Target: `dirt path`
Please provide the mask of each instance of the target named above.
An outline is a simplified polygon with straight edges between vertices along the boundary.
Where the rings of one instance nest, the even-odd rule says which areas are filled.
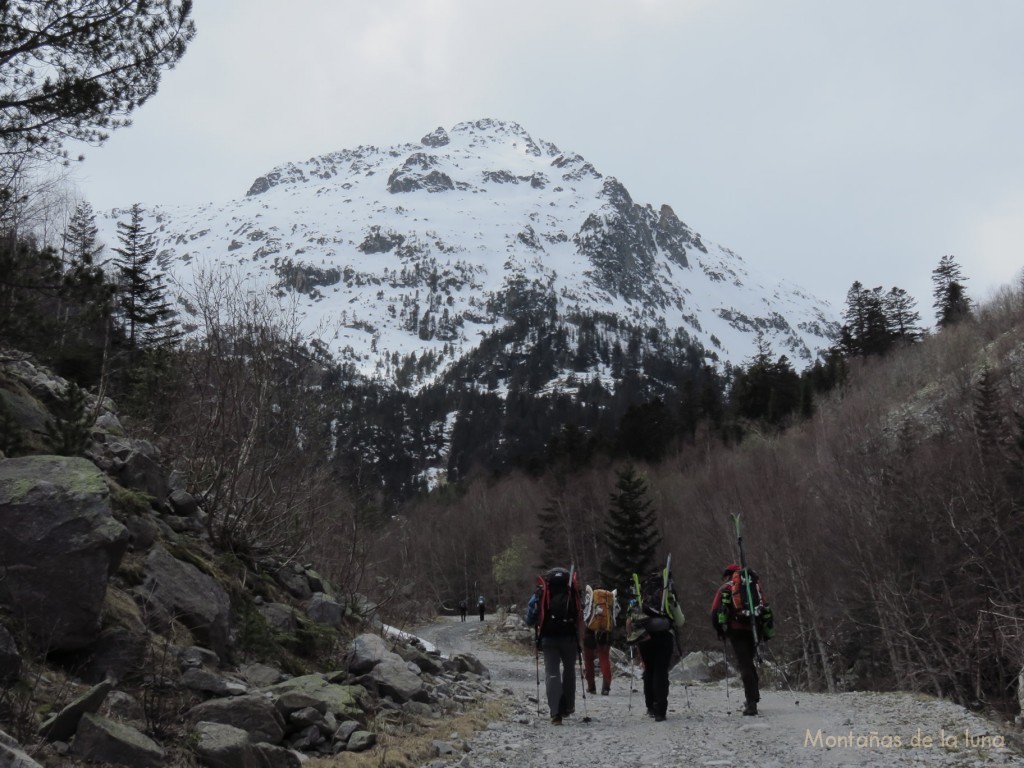
[[[830,695],[763,690],[759,717],[749,718],[737,714],[743,702],[735,680],[726,683],[671,685],[667,722],[657,723],[647,717],[639,689],[630,697],[628,669],[618,669],[610,696],[577,695],[576,714],[561,727],[550,726],[546,712],[537,713],[537,683],[534,656],[507,653],[490,644],[495,635],[482,631],[478,618],[461,623],[457,616],[420,628],[416,633],[435,644],[442,653],[472,652],[488,667],[496,688],[508,690],[514,705],[510,719],[493,725],[470,740],[471,751],[460,764],[467,768],[510,766],[525,768],[562,768],[693,766],[760,766],[767,768],[850,766],[1024,766],[1024,758],[1006,743],[1005,736],[991,723],[949,703],[906,694],[853,693]]]

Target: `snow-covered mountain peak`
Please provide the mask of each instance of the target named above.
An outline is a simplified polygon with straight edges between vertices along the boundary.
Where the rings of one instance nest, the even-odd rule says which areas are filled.
[[[597,323],[613,344],[625,345],[638,328],[646,339],[672,338],[701,345],[711,360],[738,363],[752,356],[758,332],[799,366],[808,362],[836,336],[835,314],[825,303],[779,281],[757,277],[735,252],[702,239],[668,206],[638,205],[618,179],[601,173],[584,158],[531,135],[515,122],[484,119],[429,131],[416,141],[389,147],[361,146],[278,166],[253,181],[246,195],[224,206],[154,207],[147,222],[159,240],[161,262],[179,284],[188,285],[198,270],[236,270],[254,283],[297,297],[308,332],[320,334],[325,344],[368,376],[394,380],[397,361],[412,355],[433,361],[421,381],[441,376],[488,337],[531,316],[574,332]],[[116,210],[101,225],[107,243],[116,244]],[[591,376],[608,375],[598,360],[588,367]],[[529,332],[517,343],[530,344]]]

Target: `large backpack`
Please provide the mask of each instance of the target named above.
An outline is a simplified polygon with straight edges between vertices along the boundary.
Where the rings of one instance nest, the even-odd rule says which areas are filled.
[[[752,617],[758,621],[758,633],[761,638],[767,640],[774,636],[774,624],[772,612],[763,596],[760,586],[758,573],[750,568],[733,571],[730,580],[722,587],[722,606],[727,609],[728,619],[750,624]],[[749,579],[749,591],[747,587],[747,579]]]
[[[596,632],[611,632],[615,625],[617,590],[611,591],[603,589],[592,589],[588,584],[584,606],[584,619],[587,629]]]
[[[543,576],[538,576],[538,585],[527,609],[526,624],[537,627],[538,638],[542,636],[570,636],[575,634],[580,613],[580,605],[578,584],[575,573],[562,568],[553,568]]]

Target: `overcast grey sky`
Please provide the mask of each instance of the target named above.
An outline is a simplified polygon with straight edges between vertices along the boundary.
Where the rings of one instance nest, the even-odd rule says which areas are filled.
[[[132,204],[221,202],[244,195],[253,179],[277,165],[363,144],[386,145],[417,140],[434,128],[487,117],[518,122],[533,135],[585,156],[599,171],[623,182],[637,203],[670,204],[680,218],[708,239],[735,250],[760,272],[792,280],[841,309],[851,282],[905,288],[916,297],[924,321],[933,321],[930,273],[944,254],[953,254],[969,279],[967,289],[975,300],[1016,279],[1024,262],[1024,6],[1020,0],[506,0],[199,0],[193,13],[199,32],[177,69],[166,74],[159,93],[101,148],[89,148],[75,174],[81,194],[98,210]]]

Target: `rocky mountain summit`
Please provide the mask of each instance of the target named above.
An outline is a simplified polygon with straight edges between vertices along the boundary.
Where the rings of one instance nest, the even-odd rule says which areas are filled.
[[[146,204],[147,227],[157,235],[160,264],[175,279],[183,322],[197,320],[195,294],[203,276],[230,270],[256,290],[268,289],[295,302],[304,330],[369,378],[395,382],[398,359],[429,356],[434,361],[426,381],[437,380],[480,345],[528,316],[552,318],[573,337],[595,322],[625,348],[634,329],[644,338],[674,338],[698,348],[709,362],[741,363],[754,354],[758,336],[802,368],[837,337],[837,315],[828,305],[787,282],[765,277],[728,248],[706,240],[667,206],[636,203],[621,182],[599,171],[583,157],[533,136],[516,123],[485,119],[430,131],[418,141],[390,147],[362,146],[280,166],[252,181],[246,195],[226,203],[176,207]],[[115,209],[99,223],[104,241],[116,247],[116,225],[128,212]],[[593,377],[608,376],[608,365],[593,360],[585,370]]]
[[[164,466],[160,449],[127,433],[111,400],[85,395],[88,434],[82,436],[83,455],[65,456],[45,452],[60,418],[54,410],[68,383],[15,352],[0,353],[0,407],[3,447],[18,443],[17,458],[0,457],[0,739],[0,765],[26,768],[97,763],[117,765],[298,766],[308,756],[370,749],[379,738],[427,731],[443,719],[457,718],[469,702],[493,696],[486,669],[471,655],[441,656],[433,649],[398,636],[382,623],[379,607],[355,589],[277,551],[225,550],[210,534],[203,499],[186,492],[184,478]]]

